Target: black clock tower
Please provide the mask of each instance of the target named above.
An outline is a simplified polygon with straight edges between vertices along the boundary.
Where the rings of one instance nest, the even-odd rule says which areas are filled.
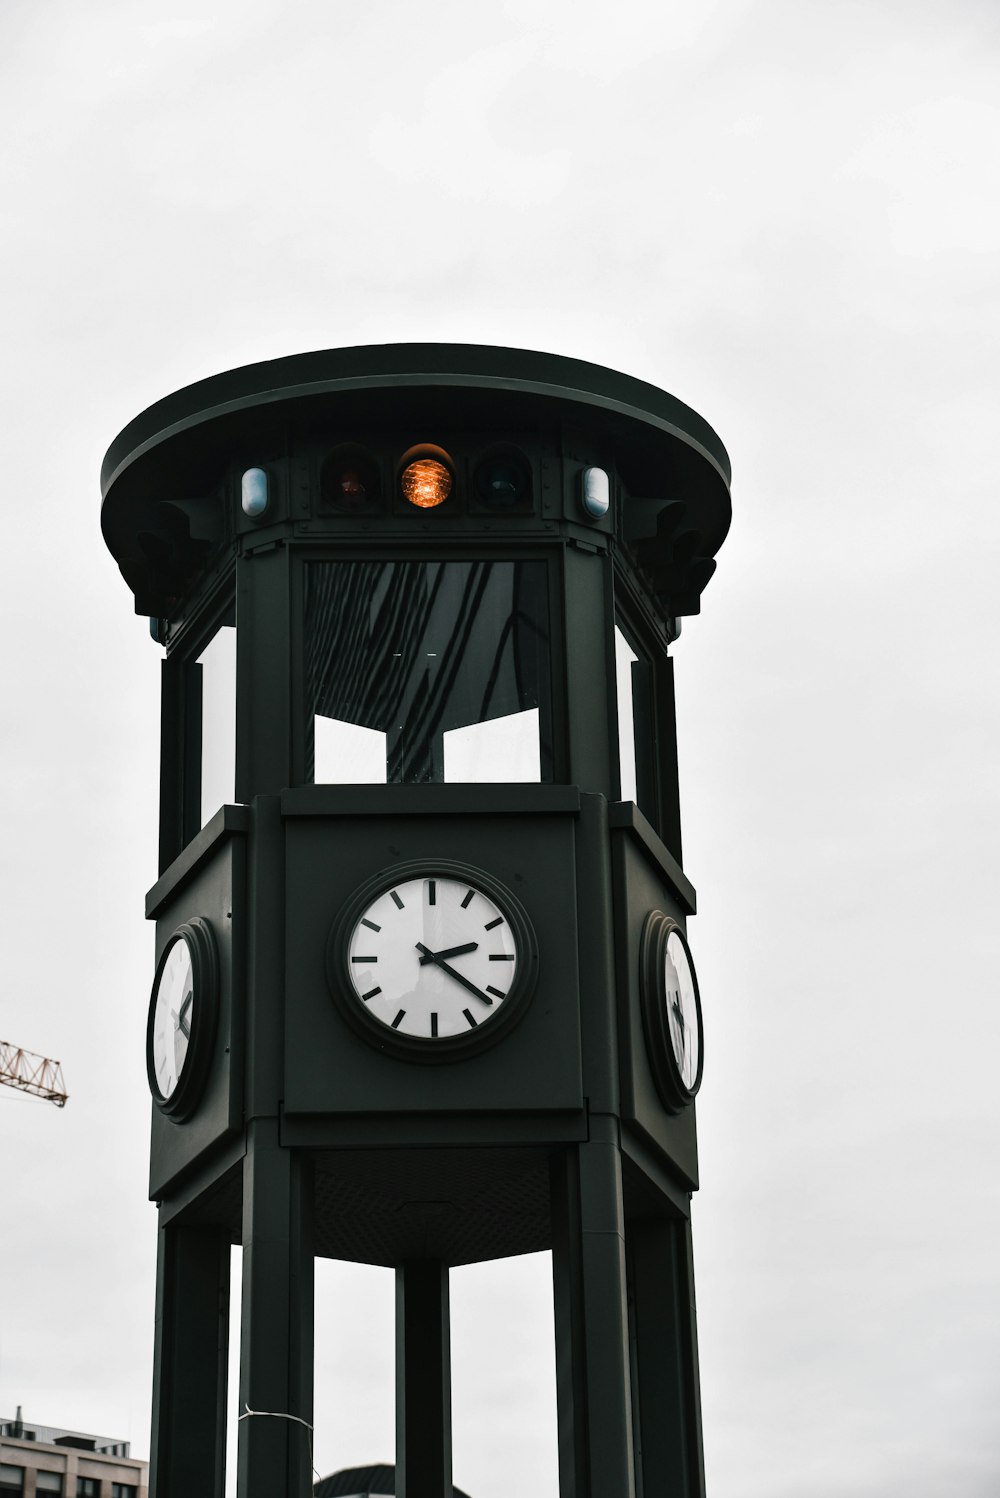
[[[696,898],[682,866],[671,653],[683,616],[696,613],[730,520],[728,457],[713,430],[687,406],[648,384],[588,363],[537,353],[479,346],[405,345],[328,350],[240,368],[180,390],[139,415],[110,446],[102,473],[104,535],[163,656],[159,876],[146,901],[158,933],[146,1052],[153,1101],[150,1188],[159,1216],[151,1493],[157,1498],[223,1495],[230,1245],[244,1246],[239,1450],[240,1498],[310,1493],[315,1255],[395,1266],[397,1289],[397,1493],[408,1498],[451,1498],[448,1267],[548,1248],[553,1254],[561,1498],[692,1498],[704,1492],[689,1207],[698,1182],[694,1103],[703,1063],[702,1009],[685,928]]]

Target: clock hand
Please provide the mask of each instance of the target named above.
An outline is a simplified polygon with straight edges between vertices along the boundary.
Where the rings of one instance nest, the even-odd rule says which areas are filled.
[[[175,1033],[182,1033],[188,1040],[190,1037],[190,1026],[187,1019],[187,1015],[193,1001],[193,991],[189,991],[181,1005],[180,1011],[170,1010],[171,1017],[174,1023]]]
[[[671,1008],[676,1021],[676,1025],[678,1034],[678,1042],[681,1052],[684,1053],[686,1049],[686,1024],[683,1010],[680,1004],[678,993],[675,997]]]
[[[178,1018],[178,1026],[182,1031],[186,1037],[190,1038],[190,1024],[187,1017],[191,1008],[193,1001],[193,990],[189,990],[182,1003]]]
[[[456,981],[487,1005],[492,1006],[493,1000],[479,989],[461,973],[453,968],[442,959],[440,955],[431,951],[424,944],[417,942],[416,947],[423,955],[422,961],[426,960],[434,963],[440,967]]]
[[[420,958],[420,964],[425,965],[429,962],[452,957],[473,951],[478,948],[478,942],[469,942],[469,943],[440,951],[436,953],[427,953]]]

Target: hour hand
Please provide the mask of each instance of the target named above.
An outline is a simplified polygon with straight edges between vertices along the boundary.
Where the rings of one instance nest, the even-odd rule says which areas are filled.
[[[444,954],[431,951],[424,944],[417,942],[417,949],[423,954],[421,960],[435,963],[454,980],[486,1004],[492,1006],[493,1000],[460,972],[449,965],[444,959]]]
[[[437,962],[442,959],[447,959],[473,951],[478,948],[478,942],[470,942],[437,952],[431,952],[420,944],[417,944],[423,954],[420,958],[420,964],[425,965],[430,962]]]
[[[186,1038],[190,1038],[190,1025],[188,1016],[193,1000],[193,991],[189,991],[185,997],[179,1012],[171,1010],[171,1017],[174,1022],[175,1030],[183,1034]]]

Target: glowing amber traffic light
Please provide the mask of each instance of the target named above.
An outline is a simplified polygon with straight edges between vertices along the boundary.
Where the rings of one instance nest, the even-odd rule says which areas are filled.
[[[400,479],[401,490],[407,501],[420,508],[435,508],[448,498],[452,488],[452,476],[447,464],[435,457],[422,455],[409,462],[403,470]]]

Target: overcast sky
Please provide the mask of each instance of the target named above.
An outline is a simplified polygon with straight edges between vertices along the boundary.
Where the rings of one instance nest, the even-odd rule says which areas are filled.
[[[1,554],[0,1037],[62,1060],[72,1100],[64,1111],[0,1089],[0,1413],[125,1437],[148,1453],[156,1215],[145,1199],[149,1106],[142,1050],[153,953],[142,896],[155,877],[159,656],[100,537],[98,473],[104,449],[132,415],[176,387],[230,366],[305,349],[410,339],[510,344],[587,358],[661,384],[711,421],[732,455],[734,522],[715,577],[676,648],[685,866],[700,895],[690,932],[705,1008],[707,1070],[698,1108],[703,1179],[694,1217],[707,1475],[711,1498],[993,1498],[1000,1489],[1000,1021],[998,1017],[997,492],[1000,14],[994,0],[733,0],[299,3],[7,0],[0,10],[0,189],[3,203],[0,423],[6,540]],[[540,1258],[455,1274],[456,1480],[476,1498],[556,1494],[547,1264]],[[391,1276],[320,1265],[316,1449],[320,1470],[392,1457]]]

